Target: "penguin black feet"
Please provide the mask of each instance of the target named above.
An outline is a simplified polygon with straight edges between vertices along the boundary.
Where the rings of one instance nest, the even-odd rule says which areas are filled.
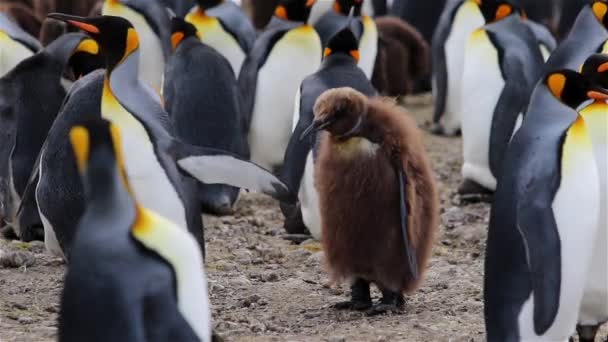
[[[306,226],[303,221],[302,213],[299,204],[295,205],[284,203],[280,203],[280,207],[283,214],[285,216],[284,227],[287,233],[291,235],[306,235],[311,236]]]
[[[579,341],[582,342],[594,342],[598,331],[600,327],[600,325],[592,326],[585,326],[577,325],[577,332],[579,337]]]
[[[7,225],[1,228],[0,229],[0,237],[1,237],[7,240],[15,240],[19,239],[19,238],[14,230],[11,226]]]
[[[405,300],[401,292],[394,292],[386,289],[382,291],[383,295],[381,301],[376,305],[375,305],[365,313],[369,316],[373,316],[391,313],[401,313],[403,310],[405,304]]]
[[[357,279],[351,287],[351,300],[349,301],[337,303],[332,307],[338,310],[348,310],[363,311],[368,309],[372,307],[372,303],[369,285],[370,285],[368,281],[361,279]]]
[[[458,189],[458,193],[462,202],[469,203],[476,203],[481,202],[490,203],[493,198],[493,192],[485,188],[479,184],[469,179],[465,179],[461,184]]]

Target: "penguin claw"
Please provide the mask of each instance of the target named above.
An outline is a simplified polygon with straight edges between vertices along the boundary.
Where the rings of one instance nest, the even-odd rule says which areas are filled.
[[[403,305],[393,304],[387,304],[381,303],[376,305],[375,305],[368,310],[366,311],[366,315],[369,316],[373,316],[389,314],[398,314],[403,313]]]
[[[360,311],[364,311],[369,309],[373,307],[371,301],[367,302],[368,301],[350,301],[340,302],[333,305],[332,307],[337,310],[345,310]]]

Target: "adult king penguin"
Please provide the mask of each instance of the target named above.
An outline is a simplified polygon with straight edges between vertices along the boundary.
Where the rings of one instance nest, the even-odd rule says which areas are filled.
[[[2,76],[12,69],[20,62],[36,53],[42,48],[37,39],[26,32],[9,18],[6,13],[0,13],[0,76]]]
[[[447,3],[442,14],[437,28],[433,36],[432,45],[433,74],[432,78],[435,107],[433,132],[448,135],[456,135],[460,129],[460,90],[463,74],[462,70],[465,44],[471,32],[487,23],[503,19],[519,10],[516,6],[512,5],[509,0],[458,0]]]
[[[316,22],[314,26],[320,36],[323,46],[326,47],[329,40],[333,35],[340,31],[346,22],[350,22],[353,26],[353,31],[359,42],[359,53],[360,51],[359,65],[369,79],[371,79],[373,73],[378,51],[378,29],[373,18],[366,15],[362,15],[362,7],[365,0],[334,0],[333,5],[333,10],[326,13]],[[351,10],[357,19],[353,21],[348,17]]]
[[[203,246],[202,225],[198,204],[190,192],[194,188],[179,172],[178,168],[202,182],[208,184],[225,184],[266,193],[279,199],[292,200],[291,194],[285,185],[265,170],[254,164],[245,161],[227,152],[188,145],[173,138],[168,115],[138,78],[139,46],[138,33],[125,18],[110,16],[87,18],[52,13],[49,17],[64,21],[91,34],[106,52],[106,71],[101,106],[101,116],[116,124],[121,130],[126,169],[135,195],[147,207],[194,234]],[[66,232],[46,221],[45,233],[50,229],[58,240],[50,249],[55,251],[65,249]]]
[[[250,51],[256,39],[256,32],[251,22],[240,7],[232,1],[216,0],[198,0],[198,6],[194,7],[190,13],[186,16],[186,20],[194,25],[201,35],[200,39],[204,43],[214,48],[228,60],[235,74],[238,75],[241,69],[243,62]]]
[[[516,121],[520,119],[528,105],[529,95],[542,75],[544,61],[535,37],[520,17],[510,16],[503,20],[487,25],[473,32],[469,38],[464,51],[463,77],[461,91],[461,100],[463,151],[464,160],[462,170],[464,180],[459,189],[462,198],[494,193],[500,172],[505,151],[516,127]]]
[[[321,64],[322,48],[320,39],[313,27],[305,24],[315,0],[281,0],[266,31],[259,36],[239,75],[239,84],[243,98],[242,109],[245,116],[249,133],[251,160],[266,168],[279,167],[283,162],[284,153],[290,138],[293,124],[292,119],[293,107],[297,90],[304,78],[315,72]]]
[[[595,99],[593,103],[580,110],[580,114],[587,124],[593,146],[593,150],[598,168],[598,172],[600,179],[600,216],[598,224],[598,234],[595,240],[591,265],[588,275],[580,312],[578,324],[579,340],[585,342],[595,341],[596,334],[601,325],[608,321],[608,190],[608,101]],[[608,54],[597,54],[590,57],[582,67],[582,74],[593,79],[604,88],[608,90]]]
[[[86,208],[77,230],[73,247],[73,258],[68,269],[61,298],[61,309],[59,321],[59,342],[77,341],[211,341],[210,308],[202,256],[195,240],[188,232],[138,203],[131,190],[124,166],[120,129],[107,121],[98,118],[72,127],[69,135],[85,190]]]
[[[40,226],[40,219],[35,211],[29,213],[18,220],[16,214],[19,203],[23,197],[30,173],[47,134],[59,111],[66,92],[62,84],[61,79],[73,56],[81,52],[91,56],[99,53],[99,47],[93,40],[81,33],[72,33],[61,36],[40,52],[24,60],[0,79],[0,141],[2,141],[0,151],[0,196],[5,218],[9,223],[16,235],[26,242],[38,237],[36,235],[22,234],[22,229],[31,232],[31,226]]]
[[[193,145],[224,149],[246,158],[248,157],[248,148],[246,134],[240,108],[240,95],[236,78],[228,61],[214,49],[201,42],[197,36],[197,29],[192,25],[177,17],[172,19],[172,40],[175,51],[168,62],[164,81],[163,96],[165,100],[165,106],[171,118],[176,136]],[[204,211],[214,214],[225,215],[230,213],[239,193],[239,189],[223,185],[210,185],[200,184],[198,196]]]
[[[160,93],[162,85],[162,78],[165,67],[165,63],[171,53],[170,32],[170,20],[169,15],[166,9],[159,1],[139,0],[105,0],[103,6],[102,11],[102,15],[118,16],[122,17],[130,21],[138,33],[140,48],[145,56],[142,60],[139,66],[139,74],[142,80],[156,91]]]
[[[375,89],[361,69],[357,65],[359,57],[357,39],[348,24],[331,38],[325,49],[325,56],[319,71],[309,76],[303,81],[296,98],[294,114],[294,130],[285,154],[285,162],[282,171],[282,178],[293,192],[298,193],[299,209],[286,205],[282,205],[282,209],[286,218],[285,227],[290,234],[305,233],[306,228],[315,239],[321,239],[321,221],[318,203],[318,196],[314,183],[314,160],[316,152],[316,134],[312,133],[305,139],[300,138],[305,129],[311,125],[314,119],[313,107],[318,97],[324,92],[329,89],[344,87],[350,87],[357,90],[367,96],[377,95]]]
[[[494,199],[490,219],[485,266],[484,289],[486,330],[489,341],[567,341],[575,330],[595,241],[600,210],[599,179],[588,122],[574,110],[590,98],[601,100],[608,100],[608,91],[593,84],[589,79],[574,71],[565,69],[548,73],[542,82],[546,87],[537,87],[532,96],[528,112],[521,128],[514,137],[505,156],[504,166]]]

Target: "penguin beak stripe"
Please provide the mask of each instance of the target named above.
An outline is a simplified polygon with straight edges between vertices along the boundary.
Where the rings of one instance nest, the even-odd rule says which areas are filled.
[[[322,130],[331,125],[335,120],[334,118],[319,122],[314,122],[304,130],[304,131],[300,136],[300,140],[304,139],[308,136],[314,131],[317,131]]]
[[[608,94],[596,91],[589,91],[587,94],[588,97],[592,99],[597,100],[603,101],[608,100]]]
[[[100,32],[99,28],[93,25],[80,22],[72,20],[68,20],[68,23],[84,31],[95,34],[99,34]]]
[[[600,73],[607,72],[608,70],[608,62],[602,64],[598,67],[597,72]]]
[[[89,155],[90,149],[90,138],[88,130],[82,126],[74,126],[70,131],[69,135],[71,144],[73,149],[76,160],[77,166],[82,174],[85,170]]]

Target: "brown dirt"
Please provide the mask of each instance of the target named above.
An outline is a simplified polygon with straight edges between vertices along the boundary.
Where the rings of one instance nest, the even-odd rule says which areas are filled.
[[[242,197],[235,215],[221,218],[205,217],[208,254],[207,267],[215,330],[227,341],[479,341],[484,341],[482,282],[483,256],[489,209],[485,204],[461,206],[454,192],[460,180],[461,143],[459,138],[442,138],[426,134],[427,145],[440,186],[442,202],[442,216],[441,233],[436,243],[425,282],[420,290],[408,297],[404,314],[369,318],[360,313],[338,312],[329,307],[334,303],[345,300],[348,293],[346,288],[330,286],[322,267],[322,255],[319,244],[311,241],[296,246],[282,238],[282,218],[276,202],[252,193]],[[58,301],[65,267],[60,260],[45,255],[41,243],[25,244],[0,240],[0,262],[3,251],[22,251],[22,257],[33,266],[16,268],[0,268],[0,341],[50,341],[56,336]],[[423,126],[431,114],[430,97],[409,98],[406,105]]]

